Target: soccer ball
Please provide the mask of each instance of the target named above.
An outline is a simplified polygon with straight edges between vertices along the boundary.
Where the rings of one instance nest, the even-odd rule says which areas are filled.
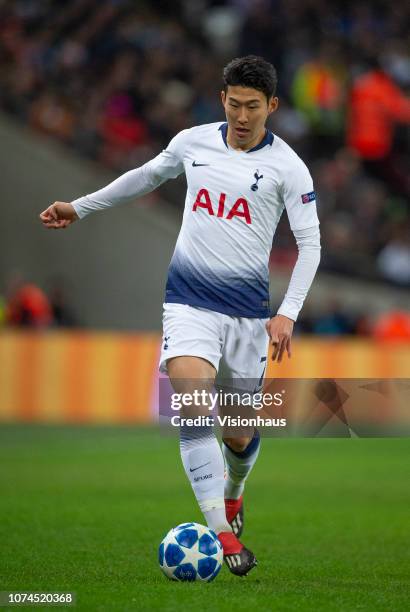
[[[196,581],[211,582],[218,574],[223,564],[223,553],[222,546],[215,533],[207,527],[194,522],[181,524],[170,530],[161,542],[159,549],[159,565],[164,574],[170,579],[180,581]]]

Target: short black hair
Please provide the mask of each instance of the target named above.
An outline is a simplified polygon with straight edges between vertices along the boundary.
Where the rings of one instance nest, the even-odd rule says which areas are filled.
[[[253,88],[264,93],[268,101],[275,94],[277,83],[277,72],[273,65],[260,56],[249,55],[247,56],[234,59],[226,65],[223,71],[223,84],[225,93],[229,85],[234,86],[240,86]]]

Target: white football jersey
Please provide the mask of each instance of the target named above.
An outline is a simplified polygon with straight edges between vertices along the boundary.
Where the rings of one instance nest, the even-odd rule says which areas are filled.
[[[304,229],[319,225],[312,179],[306,165],[284,141],[267,130],[263,141],[256,147],[246,152],[233,149],[227,144],[227,123],[212,123],[185,130],[176,135],[165,151],[149,164],[155,162],[163,155],[167,157],[168,172],[173,165],[173,171],[166,178],[185,172],[187,180],[187,191],[182,225],[168,272],[165,302],[189,304],[234,316],[263,318],[269,316],[269,275],[268,266],[273,237],[282,212],[286,208],[292,230]]]
[[[265,318],[270,315],[269,300],[269,275],[268,266],[273,237],[282,212],[286,208],[291,228],[294,232],[319,226],[312,179],[305,164],[284,141],[267,130],[261,143],[247,152],[233,149],[227,143],[227,123],[218,122],[194,127],[180,132],[160,154],[139,168],[128,172],[103,189],[78,199],[72,203],[79,217],[83,218],[89,213],[132,200],[153,190],[166,180],[185,172],[187,180],[187,191],[182,225],[168,272],[165,302],[201,307],[231,316]],[[292,303],[286,305],[283,314],[295,319],[318,265],[319,249],[305,273],[301,264],[297,277],[303,273],[307,278],[294,278],[295,286],[292,290]]]

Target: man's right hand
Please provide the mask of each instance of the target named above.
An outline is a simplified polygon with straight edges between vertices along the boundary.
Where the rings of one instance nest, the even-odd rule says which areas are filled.
[[[52,229],[64,229],[70,225],[79,218],[75,211],[74,207],[69,203],[56,201],[39,215],[39,217],[44,227]]]

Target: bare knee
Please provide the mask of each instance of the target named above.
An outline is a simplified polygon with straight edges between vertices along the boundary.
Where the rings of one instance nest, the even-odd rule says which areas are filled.
[[[232,438],[223,438],[224,441],[233,451],[238,452],[242,452],[246,449],[249,444],[251,440],[251,437],[236,437]]]
[[[167,368],[169,377],[174,391],[181,396],[179,400],[185,402],[181,407],[180,415],[187,418],[199,416],[209,416],[210,394],[213,388],[216,371],[214,367],[211,363],[204,359],[192,356],[178,356],[167,361]],[[191,402],[188,397],[181,397],[183,396],[191,396]]]

